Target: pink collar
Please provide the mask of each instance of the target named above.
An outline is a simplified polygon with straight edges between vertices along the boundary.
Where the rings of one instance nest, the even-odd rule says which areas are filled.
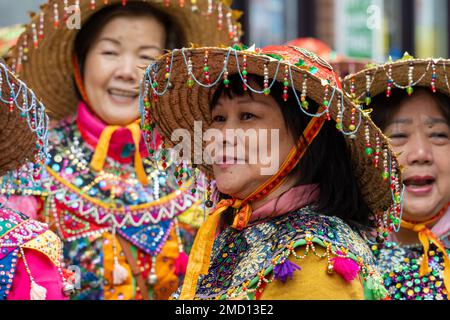
[[[253,212],[250,222],[254,222],[276,217],[299,209],[315,202],[318,199],[320,192],[318,184],[311,184],[309,185],[304,185],[292,188],[277,198],[271,200]]]
[[[95,149],[100,138],[101,134],[107,125],[92,112],[85,103],[81,101],[78,106],[77,123],[79,129],[82,137],[91,147]],[[134,155],[134,144],[131,132],[126,128],[119,129],[112,135],[108,152],[108,156],[121,163],[131,163]],[[141,135],[140,148],[141,157],[148,157],[148,154],[143,137]]]
[[[449,207],[446,212],[431,229],[431,230],[436,236],[441,237],[445,235],[450,232],[450,207]]]

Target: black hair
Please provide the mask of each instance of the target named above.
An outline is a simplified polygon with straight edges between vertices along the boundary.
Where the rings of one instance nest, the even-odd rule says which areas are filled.
[[[450,127],[450,97],[440,92],[433,93],[430,88],[420,87],[416,87],[412,96],[409,96],[407,92],[398,88],[392,89],[390,98],[384,94],[380,94],[372,99],[373,112],[370,114],[375,124],[382,130],[386,129],[395,114],[404,102],[418,94],[426,94],[430,96],[436,104]]]
[[[166,31],[166,38],[165,49],[172,49],[184,46],[187,44],[183,31],[173,18],[166,13],[155,7],[147,3],[131,2],[124,6],[119,4],[108,6],[94,14],[83,26],[77,35],[75,41],[75,52],[81,74],[83,74],[85,59],[94,42],[105,25],[113,19],[117,17],[150,17],[154,18],[164,26]]]
[[[347,222],[369,227],[372,227],[369,218],[371,213],[360,192],[352,167],[351,157],[343,135],[336,128],[336,123],[332,120],[326,121],[322,129],[308,148],[300,162],[290,174],[298,177],[296,185],[313,184],[319,184],[320,194],[318,201],[312,206],[317,212],[326,215],[336,216]],[[297,142],[302,135],[304,130],[312,118],[302,112],[294,96],[293,90],[289,88],[289,99],[285,102],[282,97],[284,88],[282,83],[276,82],[269,93],[275,100],[280,108],[288,130]],[[222,84],[214,94],[210,107],[212,110],[221,96],[225,95],[229,97],[242,96],[246,94],[253,95],[252,91],[244,91],[240,75],[229,75],[230,83],[228,89]],[[317,112],[319,105],[310,99],[308,112],[312,113]],[[262,77],[252,75],[247,78],[259,84],[263,83]],[[227,215],[222,222],[229,225],[232,218],[232,212],[227,212]]]

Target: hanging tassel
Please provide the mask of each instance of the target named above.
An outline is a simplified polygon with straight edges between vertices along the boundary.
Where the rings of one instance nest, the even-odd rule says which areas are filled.
[[[350,282],[352,281],[358,276],[360,269],[359,265],[354,261],[352,259],[348,258],[347,258],[336,257],[331,259],[333,266],[334,271],[342,276],[346,282]]]
[[[34,281],[31,282],[30,296],[30,300],[46,300],[46,295],[47,291],[46,288],[43,287],[39,285]]]
[[[126,268],[124,267],[116,260],[114,265],[113,276],[113,284],[116,285],[121,285],[127,280],[128,276],[128,272]]]
[[[27,273],[30,279],[31,286],[30,291],[30,300],[45,300],[47,291],[46,288],[43,287],[37,284],[34,279],[32,275],[26,258],[25,253],[22,247],[19,247],[20,253]]]
[[[181,276],[185,275],[186,273],[189,258],[188,256],[185,252],[181,252],[177,258],[175,262],[175,273],[178,277]]]
[[[369,276],[367,279],[366,284],[368,289],[370,289],[374,298],[374,299],[378,300],[385,299],[388,297],[388,292],[384,286],[373,278],[374,277]]]
[[[293,277],[293,273],[298,270],[302,269],[294,263],[289,260],[290,259],[284,259],[286,260],[282,263],[274,267],[274,275],[275,279],[279,280],[284,283],[286,282],[287,278],[292,279]]]

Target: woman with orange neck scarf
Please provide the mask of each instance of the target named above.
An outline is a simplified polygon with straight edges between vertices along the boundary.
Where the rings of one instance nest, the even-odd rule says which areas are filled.
[[[199,230],[193,245],[184,283],[174,297],[184,300],[197,299],[387,299],[381,278],[375,269],[373,255],[361,235],[361,231],[374,227],[374,221],[387,226],[392,220],[386,215],[374,214],[390,207],[395,218],[400,212],[401,194],[397,165],[388,143],[379,130],[364,113],[343,95],[338,77],[327,62],[305,49],[285,46],[275,46],[259,49],[235,46],[231,48],[204,48],[173,50],[148,68],[145,76],[142,108],[154,117],[146,123],[149,134],[156,130],[166,137],[169,145],[176,143],[169,138],[176,132],[182,135],[184,144],[175,146],[185,160],[186,150],[191,150],[194,162],[215,179],[217,188],[206,204],[212,208],[208,218]],[[366,143],[375,144],[378,140],[383,151],[378,167],[370,164],[364,151]],[[205,144],[202,151],[198,133],[199,121],[203,122]]]
[[[364,99],[372,110],[372,118],[391,140],[394,149],[399,155],[399,161],[402,167],[405,187],[403,216],[401,222],[401,228],[394,233],[386,244],[372,245],[384,276],[384,282],[393,299],[448,299],[450,287],[450,213],[449,205],[450,199],[450,88],[448,80],[450,76],[450,61],[442,59],[414,59],[406,54],[402,60],[367,69],[347,78],[346,83],[354,98]]]
[[[25,195],[33,193],[43,199],[42,203],[34,202],[35,214],[52,224],[64,241],[64,255],[67,264],[72,266],[80,280],[80,291],[74,297],[78,299],[166,299],[177,287],[185,272],[189,242],[203,217],[203,211],[199,204],[202,192],[192,192],[194,182],[190,168],[173,166],[167,154],[162,153],[156,161],[148,161],[146,143],[158,145],[158,139],[143,141],[139,123],[138,87],[145,67],[167,49],[193,43],[198,45],[232,43],[239,40],[239,27],[235,21],[236,15],[224,0],[206,1],[80,0],[69,6],[68,1],[52,0],[46,2],[25,29],[12,53],[11,61],[17,74],[30,83],[48,106],[50,118],[61,121],[50,132],[50,155],[42,181],[41,190],[28,190],[23,185],[20,192]],[[174,170],[180,175],[174,177]],[[6,189],[10,194],[15,190]]]

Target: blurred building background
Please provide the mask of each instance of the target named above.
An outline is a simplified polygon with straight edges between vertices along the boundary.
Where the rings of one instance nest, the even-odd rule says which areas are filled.
[[[439,56],[446,57],[450,56],[450,43],[448,33],[450,26],[450,0],[234,0],[234,7],[245,12],[242,21],[245,30],[244,43],[255,44],[260,47],[269,44],[280,44],[299,37],[315,37],[325,42],[338,53],[350,57],[372,59],[378,61],[385,60],[390,54],[394,59],[401,56],[405,50],[417,57]],[[24,23],[28,20],[28,11],[36,11],[45,0],[0,0],[0,27]]]
[[[439,56],[446,57],[450,56],[450,44],[448,32],[450,28],[450,0],[241,0],[237,0],[235,7],[247,13],[243,18],[243,24],[246,31],[245,42],[259,46],[263,46],[270,43],[280,43],[299,37],[315,37],[323,41],[333,48],[337,53],[356,58],[367,58],[383,62],[389,55],[395,59],[400,57],[405,50],[417,57]]]

